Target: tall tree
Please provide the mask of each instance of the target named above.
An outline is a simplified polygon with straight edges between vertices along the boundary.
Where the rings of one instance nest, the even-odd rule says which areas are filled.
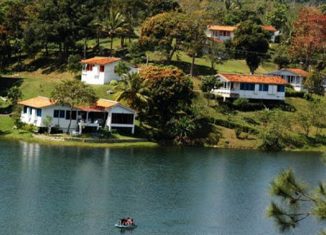
[[[316,217],[322,221],[326,221],[326,184],[321,182],[314,192],[309,192],[303,184],[297,180],[292,170],[284,170],[271,182],[270,192],[272,196],[283,200],[279,203],[272,201],[267,210],[267,215],[275,220],[281,231],[284,231],[295,228],[301,221],[311,216]]]
[[[119,31],[121,32],[123,30],[127,27],[127,23],[123,15],[119,12],[115,11],[112,9],[110,9],[108,16],[104,20],[102,23],[103,30],[107,33],[111,40],[110,45],[110,49],[112,53],[113,45],[114,36],[115,37],[117,36]]]
[[[131,108],[136,109],[134,110],[140,111],[143,107],[148,101],[149,97],[148,96],[148,90],[146,86],[146,81],[141,79],[138,73],[134,72],[135,73],[129,73],[125,74],[122,76],[122,80],[119,82],[118,87],[120,91],[118,92],[116,100],[120,101],[121,100],[125,100]]]
[[[141,29],[141,33],[139,41],[141,46],[147,50],[152,51],[159,51],[165,55],[167,61],[170,62],[174,54],[182,46],[182,42],[185,38],[186,32],[188,30],[184,20],[185,15],[181,13],[173,12],[163,13],[154,16],[146,20],[142,25]]]
[[[290,43],[290,47],[289,51],[291,56],[295,59],[303,63],[306,68],[313,64],[314,64],[315,60],[319,59],[319,55],[323,60],[326,53],[326,15],[323,15],[317,8],[307,7],[300,10],[297,20],[294,23],[294,32]]]
[[[269,48],[269,37],[267,33],[262,28],[262,27],[256,24],[250,20],[249,20],[240,24],[238,28],[235,32],[235,35],[232,41],[233,48],[235,49],[235,54],[237,58],[244,58],[250,70],[251,74],[254,74],[255,71],[259,66],[266,54]]]
[[[51,99],[56,102],[60,105],[68,106],[70,109],[70,116],[69,123],[67,131],[67,133],[69,133],[71,125],[72,117],[72,110],[78,106],[87,104],[91,105],[95,104],[97,98],[94,91],[90,86],[86,85],[79,80],[65,80],[55,86],[51,94]]]
[[[159,129],[159,130],[166,131],[167,125],[171,119],[180,115],[189,109],[192,101],[193,93],[193,85],[189,77],[186,77],[182,71],[176,68],[172,67],[144,66],[140,71],[140,75],[142,79],[147,80],[147,85],[149,92],[149,102],[147,106],[146,119],[152,126]]]

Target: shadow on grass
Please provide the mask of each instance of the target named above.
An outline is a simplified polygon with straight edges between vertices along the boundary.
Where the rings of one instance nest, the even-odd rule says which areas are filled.
[[[190,73],[191,63],[186,62],[182,61],[172,61],[168,63],[162,61],[161,63],[157,61],[149,61],[152,63],[156,64],[167,65],[165,66],[171,65],[176,67],[183,71],[185,74],[189,74]],[[215,75],[217,71],[209,67],[201,65],[196,65],[195,63],[194,68],[194,76],[203,75]]]
[[[20,78],[3,77],[0,77],[0,85],[1,83],[0,90],[0,96],[2,96],[6,95],[7,90],[14,86],[18,86],[19,87],[22,83],[23,80]]]
[[[25,70],[31,72],[39,70],[37,69],[41,69],[43,70],[42,73],[45,74],[49,74],[56,71],[63,72],[66,70],[66,66],[67,62],[66,59],[63,59],[59,57],[60,56],[54,58],[54,57],[43,56],[32,61],[23,68]]]
[[[215,70],[211,68],[206,66],[198,65],[195,64],[194,69],[194,76],[203,75],[215,75],[216,73],[216,71]],[[188,74],[190,73],[191,63],[189,63],[181,61],[173,61],[172,60],[171,65],[173,65],[184,71],[187,75]]]

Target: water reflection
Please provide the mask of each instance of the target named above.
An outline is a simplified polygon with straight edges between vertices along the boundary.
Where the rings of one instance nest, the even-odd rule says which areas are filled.
[[[250,152],[221,151],[205,149],[173,149],[169,148],[149,149],[111,149],[51,147],[30,143],[9,144],[5,145],[0,143],[0,178],[2,182],[0,189],[0,234],[117,234],[121,233],[112,226],[118,218],[130,215],[134,217],[139,226],[132,234],[278,234],[272,222],[264,216],[264,211],[270,200],[266,190],[271,179],[283,168],[290,166],[300,173],[303,179],[308,178],[314,183],[326,176],[325,167],[321,166],[318,158],[296,154],[269,155],[264,153]],[[307,220],[294,234],[307,234],[320,230],[314,222]]]

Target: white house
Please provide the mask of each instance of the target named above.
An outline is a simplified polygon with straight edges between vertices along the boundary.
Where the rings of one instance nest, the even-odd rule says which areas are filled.
[[[35,125],[37,127],[46,127],[45,120],[47,117],[51,117],[51,126],[59,129],[63,131],[67,130],[70,120],[70,114],[72,118],[71,130],[79,131],[80,134],[84,128],[93,128],[98,130],[101,127],[108,127],[110,131],[113,129],[125,129],[130,130],[133,135],[135,128],[134,124],[135,120],[136,112],[130,108],[126,107],[115,101],[104,99],[99,99],[94,106],[75,107],[72,112],[69,107],[60,105],[46,97],[39,96],[19,102],[19,104],[23,106],[21,114],[21,120],[23,123]]]
[[[273,100],[278,100],[283,101],[285,98],[285,86],[287,83],[285,80],[278,76],[251,75],[229,74],[218,74],[217,77],[218,80],[223,83],[222,87],[212,90],[211,92],[218,95],[222,96],[224,101],[230,98],[245,98],[250,99]]]
[[[117,64],[121,59],[120,58],[110,57],[93,57],[95,58],[86,59],[81,61],[82,65],[83,64],[81,80],[87,84],[103,85],[104,84],[109,82],[113,80],[118,80],[120,79],[119,75],[115,73],[115,67]]]
[[[268,73],[270,75],[274,75],[282,77],[282,78],[294,88],[294,90],[299,91],[304,91],[304,82],[307,77],[308,77],[309,73],[301,69],[297,68],[284,68],[282,69]]]
[[[214,41],[217,42],[224,42],[227,40],[231,40],[234,38],[234,34],[238,26],[232,26],[212,25],[208,25],[207,27],[206,34],[209,39]],[[274,42],[277,35],[279,35],[279,31],[274,28],[273,26],[269,25],[262,25],[261,27],[265,30],[269,32],[271,36],[271,41]]]

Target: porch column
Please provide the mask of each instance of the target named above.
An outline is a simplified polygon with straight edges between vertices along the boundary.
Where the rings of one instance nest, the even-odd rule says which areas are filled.
[[[86,118],[85,123],[88,123],[89,112],[86,113]]]
[[[133,121],[132,134],[134,134],[135,130],[135,116],[137,115],[133,114]]]

